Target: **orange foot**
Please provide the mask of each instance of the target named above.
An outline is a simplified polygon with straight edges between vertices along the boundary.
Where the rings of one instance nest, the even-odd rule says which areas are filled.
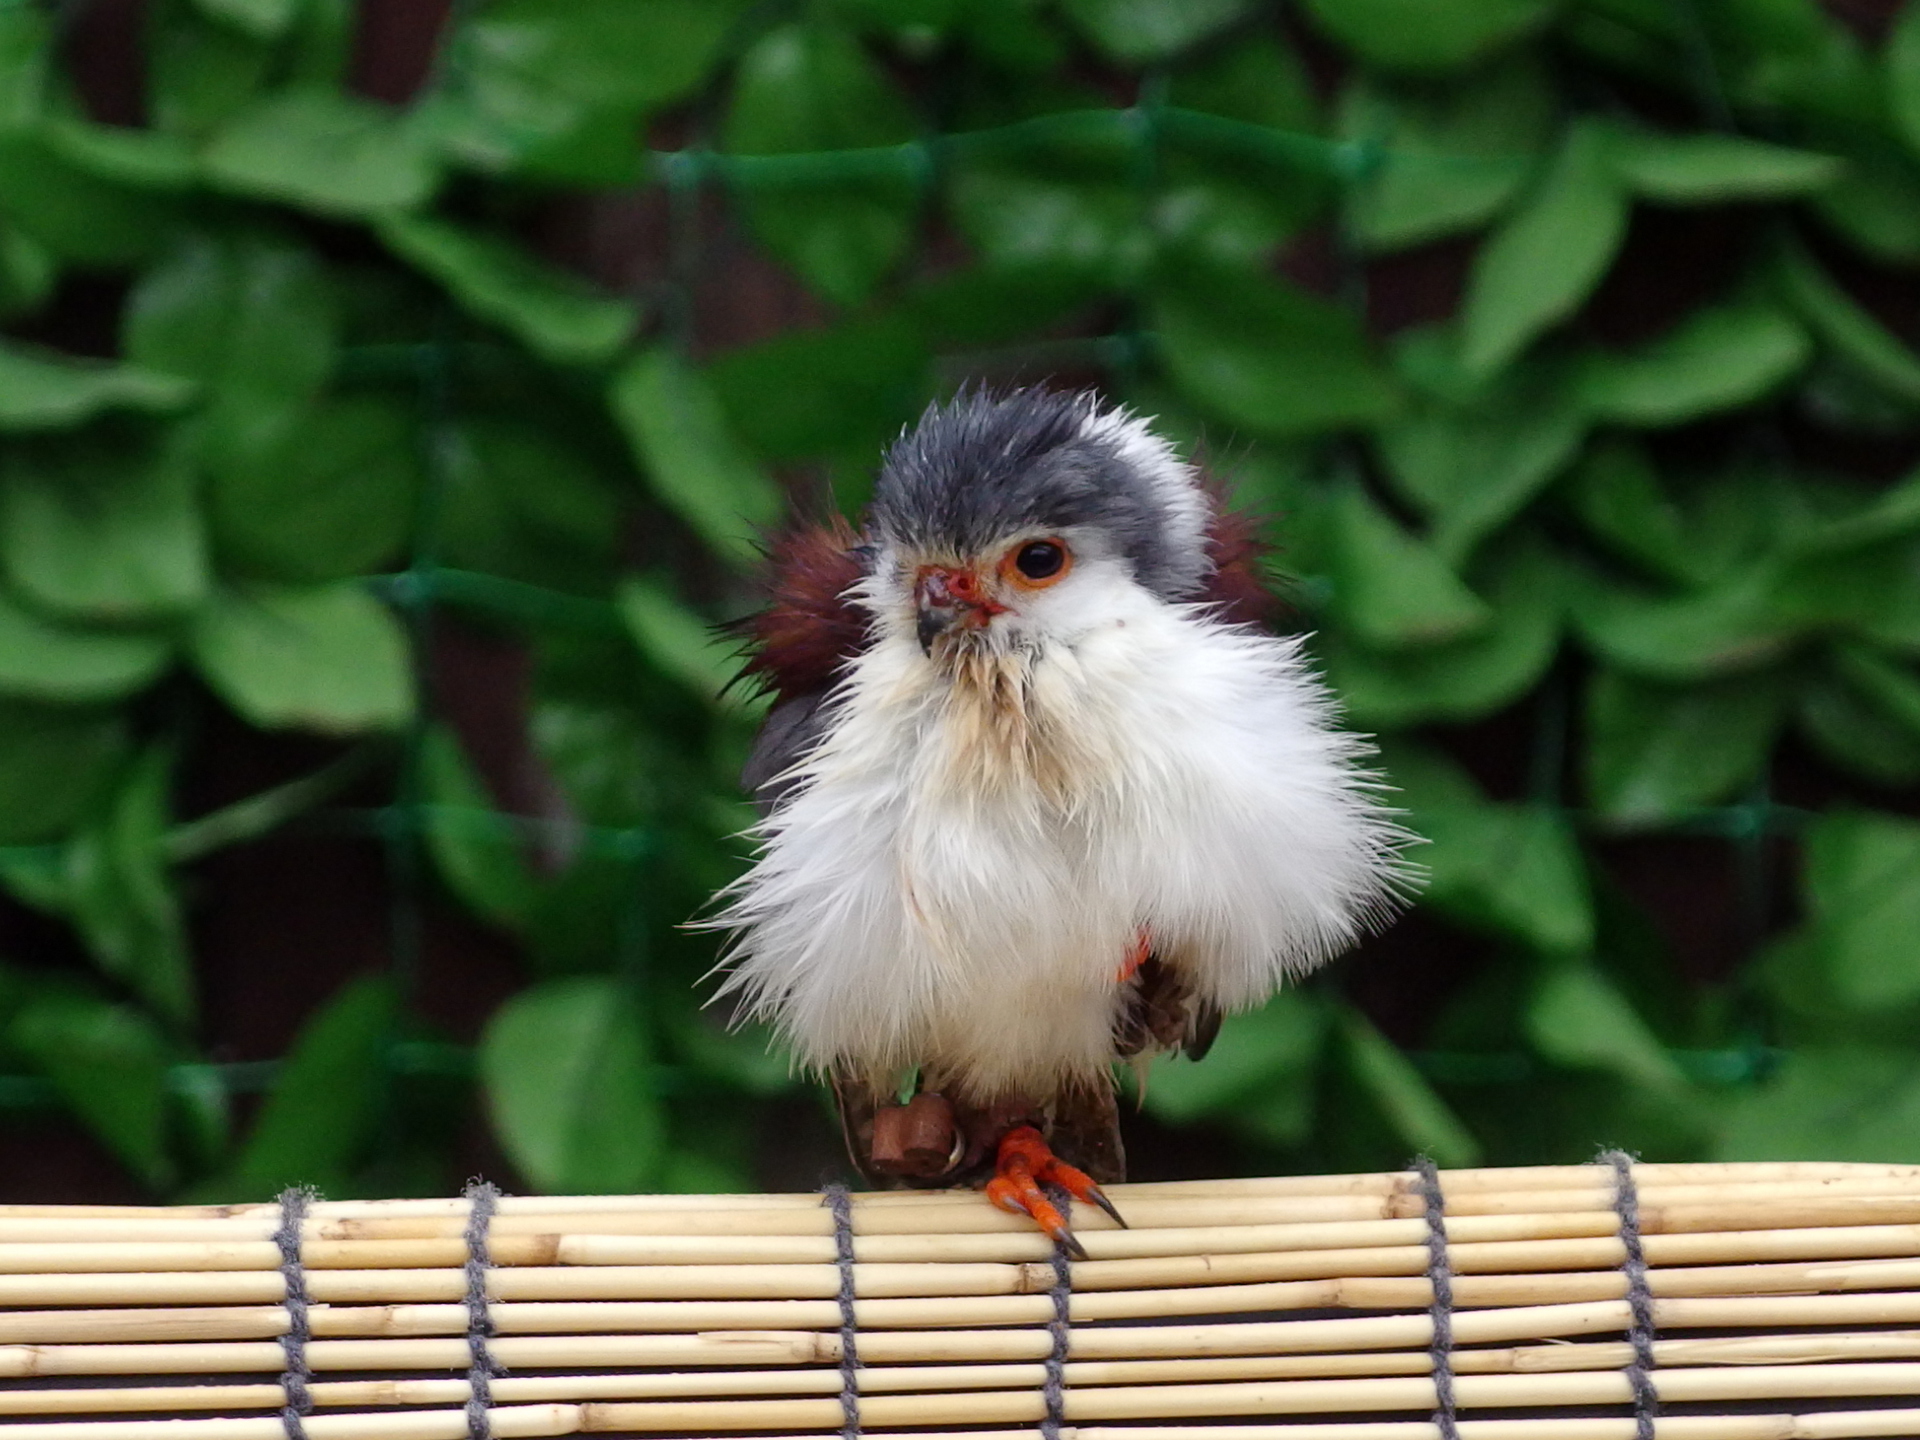
[[[1005,1210],[1030,1215],[1040,1227],[1075,1259],[1086,1260],[1088,1256],[1071,1231],[1066,1218],[1040,1187],[1045,1183],[1057,1184],[1082,1201],[1097,1206],[1124,1228],[1127,1224],[1091,1177],[1057,1158],[1037,1129],[1024,1124],[1008,1132],[998,1143],[996,1176],[986,1187],[987,1198]]]

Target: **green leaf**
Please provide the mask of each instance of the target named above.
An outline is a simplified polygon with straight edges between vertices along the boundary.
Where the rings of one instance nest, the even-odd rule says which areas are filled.
[[[1336,613],[1359,640],[1382,650],[1415,647],[1455,639],[1487,627],[1493,615],[1487,604],[1471,592],[1429,547],[1405,531],[1355,484],[1344,484],[1332,501],[1329,559],[1334,587],[1332,601]]]
[[[1167,108],[1159,111],[1150,224],[1161,254],[1192,253],[1205,265],[1261,268],[1276,246],[1319,216],[1336,194],[1317,135],[1322,128],[1312,85],[1300,57],[1271,32],[1245,34],[1232,46],[1217,47],[1170,78],[1166,93]]]
[[[1887,102],[1897,131],[1912,150],[1920,151],[1920,9],[1910,5],[1905,7],[1885,42],[1881,58],[1885,69]]]
[[[57,38],[52,16],[34,6],[10,6],[0,11],[0,131],[29,128],[40,116],[46,96],[47,80],[55,62]]]
[[[774,522],[780,510],[779,492],[739,446],[706,379],[672,351],[661,346],[639,355],[613,378],[608,401],[657,497],[674,511],[723,556],[741,562],[751,557],[756,538]]]
[[[1867,645],[1843,643],[1835,647],[1832,658],[1835,670],[1876,703],[1886,715],[1900,723],[1913,736],[1920,737],[1920,678],[1913,669]]]
[[[687,97],[706,75],[743,5],[705,0],[575,0],[561,8],[541,0],[502,0],[465,21],[462,27],[463,62],[491,69],[490,82],[505,86],[509,76],[528,86],[544,83],[557,92],[589,104],[655,108]]]
[[[1696,579],[1696,560],[1686,528],[1687,517],[1660,484],[1660,478],[1640,446],[1618,438],[1593,447],[1572,474],[1567,492],[1580,519],[1609,546],[1662,578],[1679,581]]]
[[[282,240],[244,233],[189,235],[139,281],[128,298],[122,345],[128,357],[143,367],[200,381],[209,396],[203,423],[206,450],[215,464],[259,461],[285,436],[330,377],[337,351],[336,299],[322,264],[309,250]]]
[[[1780,722],[1784,700],[1781,677],[1768,673],[1681,687],[1643,681],[1610,669],[1595,674],[1587,694],[1585,762],[1588,790],[1601,816],[1618,827],[1645,827],[1675,820],[1701,807],[1724,801],[1745,787],[1764,767]]]
[[[1796,719],[1799,727],[1827,759],[1845,770],[1886,786],[1905,786],[1920,780],[1920,735],[1902,718],[1890,714],[1880,702],[1830,665],[1804,680],[1796,695]]]
[[[511,930],[524,923],[536,900],[536,884],[522,853],[520,836],[511,818],[499,812],[499,807],[469,763],[454,733],[442,724],[429,727],[420,749],[421,782],[430,807],[426,814],[425,839],[442,878],[469,909]]]
[[[253,100],[277,71],[277,46],[210,19],[193,9],[186,0],[155,0],[146,41],[148,106],[153,124],[163,131],[198,139],[213,131]]]
[[[787,331],[757,344],[717,356],[707,375],[732,431],[770,461],[813,460],[824,454],[857,453],[865,465],[921,410],[931,389],[927,340],[920,331],[938,329],[950,294],[964,282],[950,281],[948,290],[921,297],[924,325],[898,313],[859,317],[825,328]],[[1020,334],[1034,317],[1052,312],[1023,289],[1009,299],[991,281],[966,287],[955,297],[966,318],[976,322],[1001,306],[1018,312],[1013,331]]]
[[[1883,541],[1896,540],[1920,532],[1920,471],[1914,471],[1888,487],[1871,492],[1863,504],[1821,520],[1793,538],[1797,549],[1814,565],[1824,556],[1843,552],[1848,559],[1864,558],[1861,553]]]
[[[79,703],[118,699],[151,683],[166,667],[173,650],[168,638],[159,634],[81,629],[60,625],[33,613],[11,597],[0,592],[0,695],[31,699]]]
[[[1474,571],[1476,593],[1493,604],[1493,622],[1480,633],[1447,643],[1418,649],[1384,652],[1368,649],[1336,630],[1320,637],[1329,677],[1353,721],[1364,728],[1397,728],[1422,721],[1478,718],[1514,701],[1538,680],[1556,653],[1563,611],[1556,557],[1530,537],[1522,535],[1515,543],[1496,544]]]
[[[1404,734],[1390,734],[1377,737],[1378,758],[1373,767],[1386,779],[1392,805],[1417,812],[1438,809],[1470,809],[1482,805],[1485,799],[1479,786],[1459,763],[1432,745]]]
[[[259,39],[273,39],[285,34],[304,7],[306,0],[194,0],[199,8],[210,16]]]
[[[45,131],[0,133],[0,212],[24,233],[59,259],[88,267],[117,268],[139,263],[160,248],[184,218],[179,201],[91,173],[87,167],[60,153]]]
[[[281,52],[286,84],[293,87],[312,86],[335,89],[351,89],[356,87],[355,60],[360,27],[356,0],[301,0],[287,38],[276,47]]]
[[[720,703],[739,672],[737,644],[728,641],[719,629],[685,607],[660,580],[634,576],[621,581],[616,601],[622,619],[643,654],[659,669],[678,680],[710,703]]]
[[[1239,35],[1231,46],[1211,48],[1168,77],[1167,102],[1172,107],[1284,131],[1316,133],[1322,128],[1314,86],[1302,57],[1274,31],[1253,31]],[[1181,134],[1176,120],[1170,133],[1176,137]],[[1292,172],[1297,182],[1302,173],[1296,166]],[[1161,115],[1163,124],[1174,117]]]
[[[1592,949],[1594,933],[1593,905],[1579,846],[1563,814],[1540,805],[1442,804],[1414,812],[1408,825],[1431,842],[1416,857],[1429,873],[1422,902],[1473,927],[1516,938],[1547,954],[1581,954]]]
[[[1811,204],[1822,219],[1845,240],[1881,262],[1907,266],[1920,258],[1920,173],[1910,149],[1849,126],[1846,167],[1836,181],[1811,197]],[[1868,124],[1881,124],[1878,115]]]
[[[439,180],[436,164],[417,132],[404,119],[371,101],[318,89],[295,89],[274,94],[248,106],[220,129],[201,156],[209,180],[241,195],[287,203],[326,215],[365,216],[418,205],[430,197]]]
[[[639,321],[639,308],[634,302],[604,294],[583,281],[535,260],[516,245],[424,216],[389,215],[377,221],[376,230],[391,250],[441,283],[472,313],[507,330],[542,358],[557,364],[599,364],[620,352]]]
[[[151,445],[123,446],[104,434],[90,433],[70,442],[15,448],[0,471],[0,564],[13,588],[26,600],[56,612],[94,620],[133,621],[178,613],[198,603],[208,587],[206,542],[189,459],[176,444],[158,452]]]
[[[1836,997],[1855,1010],[1870,1014],[1920,1001],[1920,949],[1913,942],[1920,929],[1920,889],[1912,881],[1920,869],[1920,825],[1902,817],[1837,809],[1820,817],[1806,837],[1806,893],[1812,916],[1811,939],[1821,956]]]
[[[1177,55],[1237,19],[1248,7],[1249,0],[1063,0],[1063,9],[1079,29],[1109,58],[1123,65],[1137,65]]]
[[[1482,1154],[1478,1141],[1407,1058],[1356,1009],[1343,1006],[1338,1015],[1338,1030],[1343,1043],[1340,1052],[1348,1072],[1370,1097],[1404,1143],[1442,1168],[1465,1168],[1477,1164]]]
[[[926,43],[928,37],[942,35],[951,30],[961,17],[964,0],[835,0],[833,11],[855,22],[863,31],[886,33],[903,47]]]
[[[234,1125],[234,1104],[223,1074],[216,1066],[206,1063],[182,1063],[171,1066],[165,1076],[166,1094],[174,1104],[175,1128],[186,1167],[193,1172],[205,1173],[224,1162],[232,1148]]]
[[[194,615],[189,644],[196,665],[209,684],[243,719],[263,728],[299,727],[333,734],[398,727],[412,714],[414,699],[406,639],[394,617],[358,584],[346,582],[323,585],[222,591]]]
[[[1762,1086],[1736,1093],[1727,1099],[1713,1158],[1732,1161],[1799,1160],[1910,1163],[1920,1160],[1920,1065],[1910,1050],[1855,1044],[1800,1048],[1785,1055],[1778,1072]]]
[[[351,1168],[376,1135],[390,1086],[386,1060],[399,1022],[399,1003],[392,980],[384,976],[363,976],[348,982],[303,1026],[263,1102],[258,1117],[228,1177],[202,1188],[230,1200],[266,1199],[290,1185],[305,1184],[336,1195],[349,1188]]]
[[[1739,302],[1698,310],[1670,332],[1637,351],[1625,354],[1593,352],[1588,357],[1580,379],[1580,397],[1598,418],[1635,426],[1669,426],[1757,401],[1803,367],[1812,348],[1806,331],[1779,310],[1763,303]]]
[[[1378,148],[1378,160],[1349,187],[1348,222],[1360,244],[1375,250],[1394,250],[1469,230],[1499,214],[1526,183],[1548,141],[1554,97],[1537,62],[1515,61],[1495,65],[1470,84],[1435,93],[1420,87],[1390,87],[1364,73],[1347,88],[1340,103],[1340,133],[1349,141]]]
[[[1225,1019],[1204,1063],[1187,1063],[1175,1057],[1157,1062],[1145,1081],[1142,1107],[1165,1123],[1181,1127],[1212,1119],[1252,1130],[1271,1143],[1298,1144],[1306,1139],[1313,1119],[1313,1080],[1328,1028],[1328,1009],[1312,994],[1297,990],[1281,991],[1259,1009]]]
[[[958,228],[989,269],[1017,274],[1037,272],[1090,287],[1133,287],[1147,269],[1155,250],[1139,185],[1138,133],[1119,111],[1043,116],[1031,126],[989,136],[954,150],[947,198]]]
[[[1690,1087],[1683,1071],[1613,982],[1588,961],[1565,960],[1543,969],[1525,1010],[1527,1034],[1535,1049],[1549,1060],[1570,1068],[1605,1072],[1630,1085],[1664,1096],[1669,1104],[1686,1097]]]
[[[57,262],[44,245],[0,215],[0,318],[8,318],[37,308],[51,295],[57,272]]]
[[[1393,383],[1372,354],[1355,315],[1338,305],[1256,276],[1189,264],[1162,270],[1147,305],[1150,321],[1168,373],[1188,396],[1220,418],[1260,434],[1282,436],[1380,420],[1390,413],[1397,399]]]
[[[753,45],[739,63],[723,132],[726,149],[739,155],[760,156],[898,145],[913,139],[917,126],[911,107],[850,33],[821,23],[795,23],[774,28]],[[843,305],[858,304],[903,257],[912,237],[918,185],[913,159],[903,151],[861,174],[838,178],[828,174],[790,188],[773,184],[750,168],[736,165],[729,172],[749,220],[758,236],[821,294]]]
[[[151,1019],[131,1005],[117,1004],[74,989],[48,987],[33,995],[15,1015],[5,1032],[6,1041],[52,1082],[68,1106],[145,1185],[158,1190],[174,1181],[174,1168],[166,1146],[166,1078],[172,1050]]]
[[[706,77],[744,8],[737,0],[573,0],[557,7],[548,0],[502,0],[462,16],[446,47],[442,81],[421,104],[443,145],[465,162],[494,171],[517,168],[549,178],[584,184],[627,184],[638,176],[639,135],[647,112],[687,97]]]
[[[611,582],[631,477],[595,462],[600,458],[571,443],[553,427],[506,418],[476,417],[455,428],[446,440],[436,529],[446,563],[564,591],[604,595]]]
[[[550,1193],[624,1193],[650,1188],[664,1157],[664,1117],[653,1082],[650,1036],[634,998],[615,980],[599,977],[581,977],[542,983],[513,997],[493,1016],[481,1040],[481,1071],[496,1131],[506,1152],[535,1189]]]
[[[1306,0],[1306,8],[1321,28],[1365,61],[1391,68],[1422,71],[1455,70],[1542,25],[1555,9],[1550,0]]]
[[[375,742],[350,747],[331,761],[306,774],[263,789],[174,826],[165,837],[165,853],[176,864],[190,863],[221,849],[259,839],[331,799],[365,776],[385,747]]]
[[[700,1076],[702,1081],[757,1098],[792,1095],[801,1083],[771,1030],[763,1025],[753,1024],[724,1028],[710,1012],[697,1011],[688,1005],[667,1016],[675,1058]],[[674,1163],[669,1153],[667,1164]]]
[[[92,176],[138,189],[165,192],[185,192],[195,187],[197,172],[192,148],[181,138],[147,129],[95,124],[71,117],[63,117],[50,121],[41,132],[50,150]]]
[[[1831,184],[1843,171],[1845,162],[1834,156],[1774,145],[1736,135],[1708,133],[1674,135],[1622,128],[1610,136],[1608,154],[1616,173],[1636,195],[1659,203],[1683,205],[1786,198],[1815,192]]]
[[[1821,341],[1846,362],[1894,396],[1909,403],[1920,403],[1920,359],[1876,318],[1848,295],[1802,247],[1782,244],[1777,256],[1776,272],[1781,294]]]
[[[178,409],[190,399],[195,387],[186,380],[132,366],[62,355],[17,343],[0,343],[0,430],[26,431],[72,427],[110,410],[164,413]]]
[[[225,568],[257,577],[293,581],[325,581],[369,573],[396,556],[405,544],[415,513],[422,480],[419,453],[419,419],[415,407],[389,394],[364,394],[324,400],[288,418],[277,436],[261,436],[258,447],[227,451],[213,467],[206,503],[214,547]]]
[[[1430,518],[1434,548],[1450,563],[1462,563],[1474,546],[1516,516],[1576,454],[1589,422],[1584,408],[1559,367],[1527,367],[1486,390],[1469,404],[1421,401],[1378,433],[1378,445],[1398,491]]]
[[[198,178],[192,148],[177,136],[151,131],[130,131],[118,125],[90,125],[72,118],[50,124],[43,133],[51,151],[92,175],[143,190],[191,191]]]
[[[99,798],[119,768],[128,748],[125,719],[115,712],[0,700],[0,845],[15,845],[52,838],[67,831]]]
[[[1624,238],[1629,209],[1628,198],[1608,160],[1608,135],[1592,124],[1575,124],[1552,162],[1517,210],[1496,229],[1475,257],[1463,308],[1463,363],[1483,375],[1501,368],[1545,330],[1576,311],[1604,275]]]
[[[140,756],[128,769],[104,809],[82,826],[66,847],[60,870],[61,909],[73,919],[99,968],[135,992],[158,1013],[182,1028],[190,1024],[196,1007],[193,968],[170,864],[167,837],[171,824],[172,755],[157,747]]]
[[[1745,568],[1712,588],[1673,597],[1653,597],[1589,579],[1573,587],[1573,613],[1578,630],[1594,653],[1628,670],[1659,679],[1686,682],[1757,669],[1783,654],[1797,638],[1798,628],[1783,620],[1773,602],[1778,572],[1770,566]]]
[[[1161,185],[1151,200],[1147,224],[1162,263],[1190,257],[1199,264],[1226,269],[1259,269],[1276,247],[1316,218],[1332,188],[1270,157],[1262,164],[1194,146],[1187,152],[1168,155],[1160,168]],[[1129,284],[1134,273],[1131,252],[1139,238],[1122,225],[1119,249],[1124,260],[1115,273]],[[1187,133],[1209,117],[1187,116],[1176,123]]]
[[[660,784],[670,763],[651,721],[628,706],[578,703],[547,698],[536,706],[531,732],[540,760],[559,783],[570,806],[590,824],[611,828],[635,828],[656,820],[661,802]]]
[[[1783,643],[1834,630],[1889,650],[1913,653],[1920,645],[1920,550],[1911,538],[1879,543],[1839,547],[1829,551],[1809,545],[1775,563],[1767,614]],[[1872,515],[1858,517],[1870,523]],[[1818,529],[1808,539],[1818,539]]]

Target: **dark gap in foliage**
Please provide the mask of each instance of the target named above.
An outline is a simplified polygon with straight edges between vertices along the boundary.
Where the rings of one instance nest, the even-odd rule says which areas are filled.
[[[348,85],[354,92],[398,107],[414,99],[429,80],[454,7],[454,0],[360,0],[356,7]]]

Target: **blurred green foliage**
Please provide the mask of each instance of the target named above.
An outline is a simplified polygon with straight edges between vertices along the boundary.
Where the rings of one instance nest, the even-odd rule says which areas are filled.
[[[1292,8],[1251,0],[498,0],[458,9],[423,93],[400,109],[349,93],[350,0],[159,0],[146,9],[146,128],[98,124],[77,98],[57,6],[0,4],[0,884],[73,929],[93,969],[0,966],[0,1101],[50,1094],[154,1192],[241,1198],[307,1179],[336,1194],[452,1184],[415,1111],[459,1112],[462,1061],[417,1018],[404,944],[391,974],[354,980],[311,1019],[242,1127],[226,1071],[203,1060],[185,867],[322,808],[357,776],[390,774],[392,803],[373,817],[411,904],[427,886],[518,943],[527,982],[486,1025],[473,1069],[498,1139],[528,1184],[553,1191],[748,1186],[761,1107],[796,1084],[757,1034],[728,1037],[697,1006],[714,941],[676,928],[741,865],[735,772],[754,718],[710,624],[746,608],[753,536],[784,508],[774,475],[825,477],[851,511],[882,445],[930,397],[982,368],[1089,371],[1228,469],[1243,500],[1284,518],[1285,565],[1353,722],[1378,733],[1432,875],[1419,906],[1483,955],[1409,1055],[1363,1015],[1336,970],[1227,1025],[1207,1064],[1159,1066],[1143,1102],[1165,1124],[1224,1128],[1249,1167],[1584,1159],[1599,1140],[1662,1157],[1920,1158],[1920,825],[1887,809],[1920,774],[1920,474],[1891,482],[1795,453],[1790,429],[1896,451],[1920,432],[1916,328],[1859,278],[1911,277],[1920,258],[1920,4],[1870,40],[1810,0],[1308,0]],[[1761,905],[1763,845],[1804,837],[1803,916],[1733,977],[1693,983],[1596,856],[1615,836],[1720,836]],[[532,743],[558,791],[551,815],[504,815],[423,683],[425,618],[438,605],[484,617],[533,651]],[[824,322],[718,352],[688,344],[704,209],[718,205],[816,297]],[[1705,210],[1734,217],[1720,275],[1646,334],[1614,338],[1594,297],[1649,214]],[[525,237],[558,195],[663,195],[673,242],[663,277],[614,295],[544,259]],[[177,814],[178,780],[214,703],[250,726],[355,740],[332,767],[199,817]],[[1461,258],[1453,313],[1382,336],[1365,322],[1370,278],[1403,254]],[[1527,793],[1492,797],[1439,741],[1502,711],[1528,717]],[[30,342],[71,280],[125,282],[111,359]],[[1772,804],[1768,778],[1783,744],[1816,756],[1854,799],[1816,813]]]

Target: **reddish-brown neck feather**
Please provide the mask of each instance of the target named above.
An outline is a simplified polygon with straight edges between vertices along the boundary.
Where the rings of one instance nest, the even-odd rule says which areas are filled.
[[[782,700],[828,688],[845,662],[860,650],[866,639],[867,616],[846,597],[865,572],[855,551],[856,537],[844,521],[792,530],[772,543],[768,557],[768,606],[742,623],[750,652],[743,673]]]
[[[1262,579],[1260,566],[1271,548],[1260,536],[1258,519],[1249,513],[1228,508],[1224,494],[1216,487],[1211,487],[1214,504],[1206,539],[1208,555],[1214,566],[1200,598],[1217,607],[1222,617],[1233,623],[1266,626],[1273,621],[1281,605]]]
[[[867,641],[868,619],[846,594],[864,575],[855,533],[839,520],[791,531],[774,541],[768,555],[768,606],[740,624],[749,649],[743,675],[783,700],[824,691]],[[1217,491],[1206,543],[1214,567],[1200,597],[1231,622],[1263,626],[1273,618],[1279,604],[1261,578],[1260,565],[1268,549],[1251,514],[1230,509]]]

